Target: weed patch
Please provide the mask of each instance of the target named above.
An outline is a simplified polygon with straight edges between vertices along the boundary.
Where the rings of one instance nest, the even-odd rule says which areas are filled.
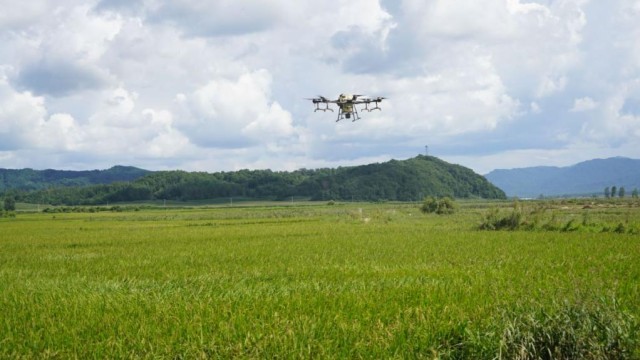
[[[640,224],[627,219],[614,223],[593,218],[587,209],[579,216],[571,212],[566,212],[556,209],[552,209],[542,206],[536,206],[525,208],[520,203],[515,202],[512,209],[507,211],[496,208],[489,209],[483,214],[480,222],[476,228],[480,230],[506,230],[513,231],[517,230],[532,231],[577,232],[606,233],[631,234],[640,234]]]

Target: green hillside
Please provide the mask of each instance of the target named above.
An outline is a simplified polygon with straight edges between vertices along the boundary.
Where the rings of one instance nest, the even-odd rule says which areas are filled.
[[[101,184],[108,184],[120,181],[132,181],[150,173],[149,171],[133,167],[125,166],[115,166],[106,170],[90,170],[84,171],[56,170],[50,169],[44,170],[22,169],[4,169],[0,168],[0,193],[10,190],[20,190],[27,191],[43,189],[53,187],[73,186],[71,187]]]
[[[360,166],[310,170],[304,169],[291,172],[276,172],[269,170],[243,170],[231,172],[206,173],[202,172],[168,171],[153,172],[132,182],[90,186],[57,188],[23,193],[19,195],[21,201],[56,204],[76,204],[93,205],[120,202],[155,200],[169,200],[186,201],[233,197],[260,199],[283,200],[291,197],[306,198],[313,200],[340,200],[373,201],[385,200],[410,201],[419,200],[427,196],[449,196],[459,198],[505,198],[505,193],[488,182],[485,178],[462,166],[450,164],[434,157],[420,156],[406,160],[372,164]]]
[[[506,195],[502,191],[491,184],[483,177],[464,167],[444,162],[437,157],[420,156],[403,161],[393,160],[388,162],[345,168],[339,168],[334,172],[312,178],[302,184],[315,199],[321,198],[378,200],[383,199],[407,201],[421,199],[426,196],[449,196],[459,198],[469,198],[473,197],[488,198],[502,198]]]

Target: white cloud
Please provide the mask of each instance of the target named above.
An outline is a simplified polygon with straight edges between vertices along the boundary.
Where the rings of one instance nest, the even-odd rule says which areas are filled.
[[[88,89],[100,89],[110,82],[110,75],[99,63],[100,58],[108,48],[109,42],[120,30],[121,22],[118,17],[105,17],[94,16],[89,5],[83,5],[68,9],[63,7],[50,7],[47,13],[39,13],[39,17],[34,17],[27,31],[4,33],[7,41],[6,46],[15,53],[7,56],[12,63],[11,65],[15,70],[15,81],[23,87],[37,94],[64,96]]]
[[[538,103],[534,101],[530,103],[530,111],[534,114],[540,114],[542,111],[542,109]]]
[[[607,154],[639,157],[640,101],[640,33],[638,1],[616,0],[607,3],[581,0],[545,1],[504,0],[498,1],[339,0],[331,3],[277,0],[240,2],[153,1],[143,0],[64,0],[56,2],[25,2],[6,4],[0,18],[0,167],[11,165],[90,168],[118,164],[211,171],[247,167],[287,168],[338,165],[412,156],[423,151],[425,142],[431,145],[433,154],[480,167],[507,167],[500,164],[531,164]],[[335,113],[313,113],[313,105],[303,99],[320,94],[333,97],[342,92],[387,96],[382,112],[362,113],[362,121],[335,123]],[[597,150],[585,152],[582,143]]]
[[[47,2],[27,1],[13,2],[15,1],[2,0],[0,2],[0,6],[3,10],[0,14],[0,30],[5,30],[21,29],[25,27],[29,27],[33,22],[38,20],[47,14],[49,9]]]
[[[158,111],[150,109],[144,109],[142,113],[144,120],[153,131],[149,141],[141,146],[137,151],[146,156],[157,158],[166,158],[174,156],[181,156],[194,150],[188,138],[172,126],[174,122],[172,114],[169,111],[163,110]]]
[[[623,109],[628,99],[636,99],[640,100],[640,81],[636,81],[632,83],[622,87],[617,91],[612,93],[602,104],[602,110],[598,116],[590,119],[591,120],[583,125],[583,134],[585,138],[594,141],[616,147],[626,144],[640,142],[640,113],[625,113]]]
[[[44,106],[44,98],[32,95],[30,92],[21,92],[17,91],[11,87],[6,77],[0,74],[0,150],[17,150],[24,147],[29,148],[33,145],[30,137],[31,132],[42,122],[47,112]]]
[[[136,105],[137,93],[128,91],[123,88],[117,88],[105,92],[103,101],[96,110],[94,115],[89,118],[89,124],[92,126],[101,126],[125,128],[131,128],[139,126],[141,118],[136,119],[131,117]]]
[[[34,147],[52,150],[67,151],[76,151],[82,146],[83,140],[85,135],[82,130],[77,124],[72,116],[68,114],[53,114],[45,121],[41,122],[37,128],[33,129],[34,141]]]
[[[203,147],[213,147],[230,148],[248,146],[252,146],[259,142],[270,142],[292,135],[294,131],[291,114],[282,108],[278,103],[271,100],[271,76],[267,70],[256,70],[258,71],[243,74],[235,80],[222,78],[213,80],[196,90],[189,97],[182,94],[177,95],[179,102],[182,106],[182,114],[178,127],[195,143]]]
[[[259,114],[257,119],[251,122],[242,129],[241,132],[251,137],[259,139],[288,136],[292,135],[294,131],[292,124],[291,114],[285,110],[276,102],[271,104],[267,112]]]
[[[546,75],[541,81],[535,93],[536,98],[546,97],[562,91],[564,90],[567,84],[567,79],[564,75],[556,78],[552,78]]]
[[[581,98],[575,99],[573,107],[569,110],[572,112],[580,112],[587,111],[595,109],[598,105],[596,101],[589,97],[585,97]]]
[[[206,2],[191,0],[175,0],[168,2],[158,2],[150,12],[150,21],[167,22],[180,27],[185,34],[192,36],[217,36],[249,34],[267,29],[277,23],[282,12],[286,7],[286,2],[278,1],[267,2],[258,0],[248,0],[240,2],[231,0],[222,0],[211,2]]]
[[[490,131],[518,114],[519,103],[509,95],[488,56],[471,56],[464,59],[459,59],[460,67],[444,68],[439,72],[425,77],[408,78],[400,80],[390,79],[387,87],[390,91],[390,97],[394,107],[388,113],[394,118],[392,132],[400,132],[404,134],[425,135],[435,132],[445,136],[481,131]]]

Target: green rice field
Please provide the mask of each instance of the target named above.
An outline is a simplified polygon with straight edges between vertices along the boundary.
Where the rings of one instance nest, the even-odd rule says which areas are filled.
[[[0,358],[172,358],[395,358],[512,359],[544,358],[640,359],[640,206],[633,202],[604,203],[554,202],[497,203],[464,201],[453,215],[422,214],[417,203],[260,204],[183,207],[146,207],[124,206],[108,211],[74,209],[70,212],[26,210],[0,220]],[[489,214],[511,216],[516,208],[525,214],[518,220],[529,225],[510,230],[481,230]]]

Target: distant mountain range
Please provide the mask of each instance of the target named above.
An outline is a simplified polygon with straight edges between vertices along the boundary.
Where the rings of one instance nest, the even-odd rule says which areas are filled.
[[[603,195],[606,187],[616,186],[617,188],[624,187],[628,197],[633,189],[640,188],[640,160],[621,157],[614,157],[606,159],[596,159],[583,162],[567,167],[554,167],[546,166],[512,169],[493,170],[485,176],[491,183],[504,190],[508,197],[527,197],[575,195]]]
[[[460,198],[506,198],[504,192],[470,169],[443,161],[435,157],[420,155],[411,159],[332,169],[303,169],[290,172],[276,172],[269,170],[246,170],[212,173],[176,171],[160,171],[154,172],[128,167],[115,167],[108,170],[83,172],[57,172],[53,170],[0,170],[0,182],[5,190],[16,189],[18,201],[56,204],[79,204],[94,205],[110,203],[166,199],[188,201],[230,197],[258,199],[288,199],[292,197],[306,198],[314,200],[345,200],[368,201],[385,200],[414,201],[429,196],[448,196]]]

